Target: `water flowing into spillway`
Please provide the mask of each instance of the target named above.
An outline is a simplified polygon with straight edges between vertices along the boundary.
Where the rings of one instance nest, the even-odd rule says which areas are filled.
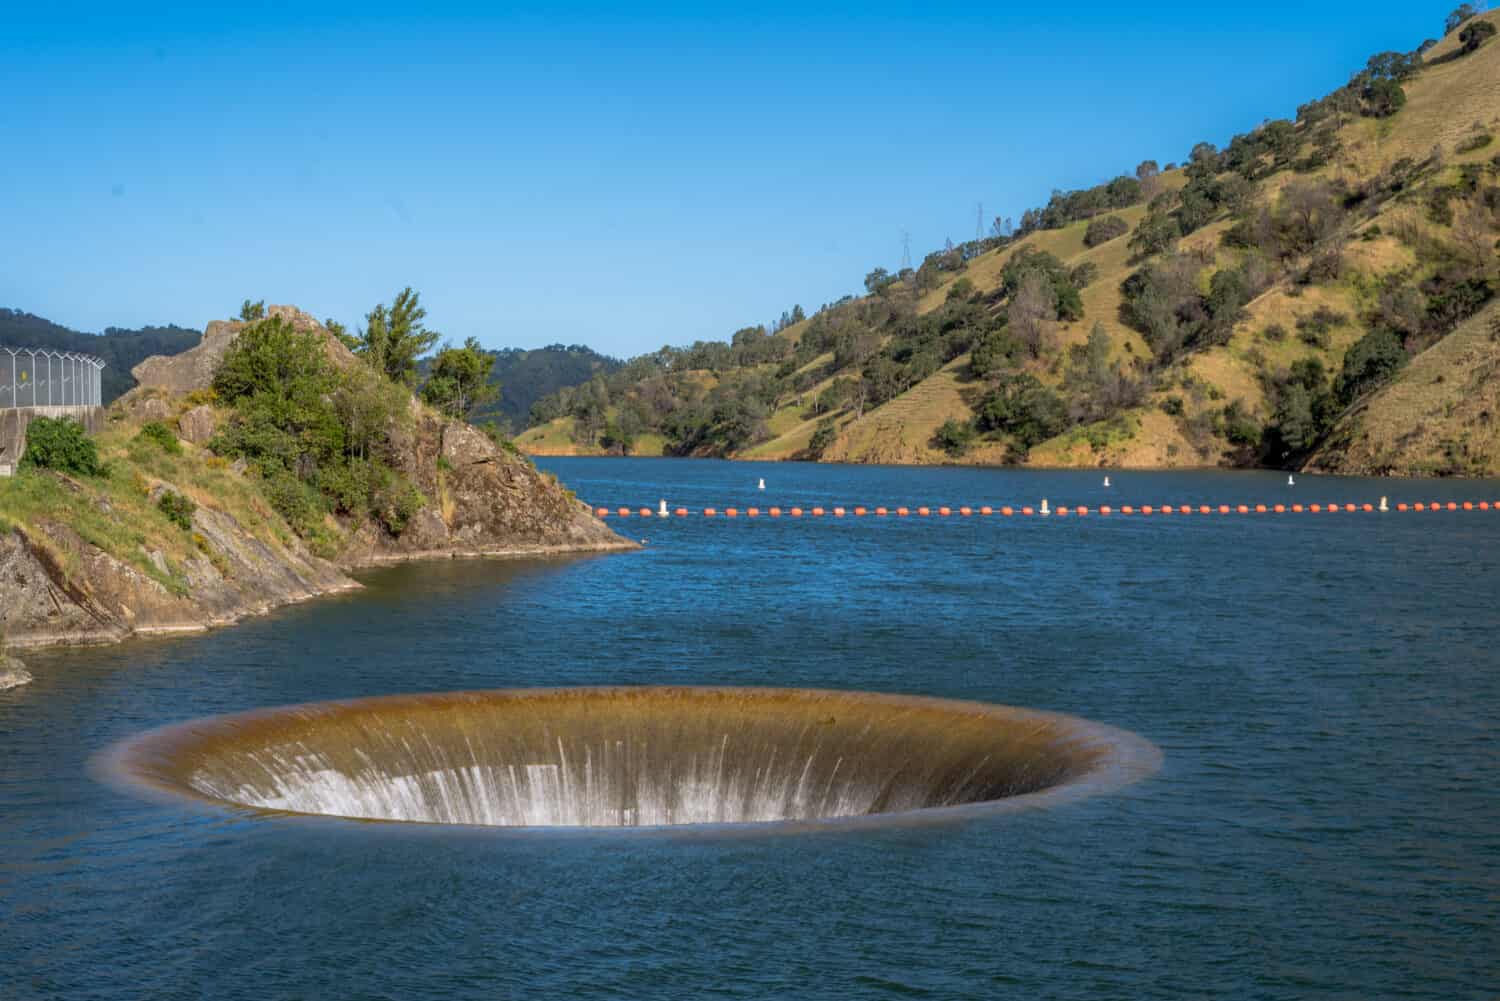
[[[710,688],[601,688],[469,692],[386,697],[296,706],[190,722],[145,735],[121,746],[112,757],[115,773],[158,790],[255,808],[351,818],[508,827],[622,827],[791,821],[816,822],[957,808],[1027,805],[1122,784],[1156,768],[1156,749],[1135,735],[1072,717],[1002,706],[914,697],[810,690]]]

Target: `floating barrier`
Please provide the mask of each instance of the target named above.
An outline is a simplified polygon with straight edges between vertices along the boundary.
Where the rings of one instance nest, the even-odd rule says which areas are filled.
[[[1104,516],[1201,515],[1231,516],[1277,514],[1322,514],[1464,512],[1500,512],[1500,501],[1422,501],[1390,503],[1384,495],[1376,502],[1257,503],[1181,505],[1102,505],[1094,509],[1086,505],[1052,507],[1045,498],[1039,506],[920,506],[916,507],[856,506],[768,508],[706,507],[697,510],[682,506],[669,509],[663,500],[658,508],[620,506],[614,509],[602,505],[591,509],[597,517],[687,518],[695,516],[756,519],[762,516],[802,518],[805,514],[817,518],[830,515],[836,518],[873,516],[920,517],[982,516],[1082,518],[1092,515]]]

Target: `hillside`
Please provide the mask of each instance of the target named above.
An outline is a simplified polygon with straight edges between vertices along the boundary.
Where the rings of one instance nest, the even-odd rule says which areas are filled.
[[[533,405],[539,400],[563,389],[586,383],[596,375],[607,375],[618,370],[624,363],[581,345],[554,344],[534,349],[509,348],[490,352],[494,360],[488,381],[500,388],[500,399],[477,408],[471,418],[477,423],[496,421],[505,429],[527,428]],[[419,367],[419,375],[425,379],[428,360],[424,360]]]
[[[152,355],[172,355],[188,349],[197,343],[200,336],[198,332],[173,325],[144,327],[137,329],[108,328],[101,334],[79,332],[26,312],[0,308],[0,346],[39,348],[65,352],[87,353],[101,358],[108,364],[101,374],[101,387],[104,403],[109,404],[137,384],[129,371],[139,362]]]
[[[1500,43],[1493,35],[1500,13],[1489,13],[1410,53],[1379,53],[1343,87],[1218,148],[1200,142],[1181,165],[1148,162],[1095,188],[1059,193],[1013,228],[999,219],[992,238],[943,249],[900,275],[872,270],[863,297],[847,297],[773,331],[748,327],[727,343],[708,342],[633,359],[617,372],[539,402],[536,425],[517,439],[523,449],[593,455],[659,448],[667,454],[869,462],[1149,467],[1279,466],[1327,463],[1354,424],[1407,442],[1379,466],[1384,473],[1418,475],[1500,473],[1500,453],[1465,431],[1466,406],[1421,409],[1422,433],[1404,424],[1418,413],[1397,390],[1422,376],[1468,386],[1470,354],[1449,343],[1500,289]],[[1468,440],[1462,462],[1449,461],[1449,442]]]
[[[276,305],[262,322],[214,321],[194,348],[175,356],[147,358],[133,370],[141,385],[110,407],[107,429],[86,448],[90,440],[50,451],[51,458],[0,481],[0,632],[11,646],[111,641],[135,634],[201,629],[311,596],[359,586],[347,574],[356,567],[419,558],[634,549],[592,516],[572,494],[509,447],[466,423],[444,418],[378,372],[303,311]],[[28,460],[48,434],[77,434],[76,424],[37,422],[28,431]]]

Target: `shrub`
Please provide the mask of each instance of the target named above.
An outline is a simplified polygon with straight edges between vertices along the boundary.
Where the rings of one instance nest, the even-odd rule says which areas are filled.
[[[1356,398],[1388,381],[1408,360],[1398,335],[1388,329],[1382,328],[1371,332],[1352,345],[1345,354],[1341,372],[1335,383],[1335,394],[1340,404],[1346,406],[1353,402]]]
[[[1117,216],[1110,215],[1092,220],[1087,226],[1084,236],[1084,244],[1088,247],[1094,247],[1124,235],[1130,229],[1129,224]]]
[[[933,443],[951,457],[958,458],[966,452],[974,437],[974,430],[970,422],[962,422],[949,418],[938,428],[933,437]]]
[[[163,423],[159,421],[151,421],[142,425],[136,439],[156,444],[164,453],[174,455],[181,454],[182,450],[180,442],[175,434]]]
[[[975,426],[981,431],[998,431],[1011,434],[1022,447],[1027,448],[1067,430],[1068,422],[1067,406],[1061,398],[1028,373],[1004,378],[994,390],[981,399],[976,412]]]
[[[1333,327],[1342,325],[1347,322],[1348,317],[1326,306],[1319,306],[1312,313],[1299,316],[1296,323],[1300,339],[1308,345],[1326,349],[1330,345],[1329,333]]]
[[[1184,400],[1179,396],[1173,395],[1162,400],[1159,405],[1161,410],[1165,413],[1171,416],[1181,416],[1184,412]]]
[[[1459,34],[1462,54],[1469,54],[1476,50],[1486,41],[1497,33],[1495,25],[1487,21],[1475,19],[1468,24]]]
[[[69,418],[36,418],[29,423],[26,433],[26,449],[20,464],[22,468],[43,468],[84,476],[96,476],[102,474],[104,470],[99,458],[96,444],[89,436],[81,424]]]
[[[196,503],[190,499],[178,493],[169,490],[162,493],[157,502],[158,509],[173,523],[184,530],[191,530],[192,517],[197,507]]]
[[[1287,332],[1284,326],[1278,323],[1274,323],[1269,325],[1262,331],[1262,335],[1266,340],[1274,342],[1280,342],[1286,340]]]
[[[1487,132],[1475,132],[1455,146],[1455,152],[1461,154],[1485,148],[1493,141],[1493,136]]]

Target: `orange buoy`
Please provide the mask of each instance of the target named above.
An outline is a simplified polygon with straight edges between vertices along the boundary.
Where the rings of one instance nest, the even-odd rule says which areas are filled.
[[[1448,502],[1447,507],[1448,511],[1453,511],[1458,509],[1457,503],[1453,502]]]
[[[1267,508],[1265,504],[1258,504],[1254,506],[1255,513],[1267,513]]]
[[[1274,505],[1274,513],[1285,513],[1286,509],[1285,505],[1277,503],[1279,504]]]
[[[1373,512],[1374,509],[1372,504],[1368,503],[1364,503],[1361,509],[1365,512]]]
[[[943,516],[947,516],[951,514],[951,509],[945,506],[939,508],[938,511],[939,515]]]
[[[603,518],[607,517],[609,513],[607,508],[601,507],[596,509],[595,513],[598,518]]]
[[[1021,508],[1021,513],[1026,516],[1030,516],[1034,514],[1034,510],[1030,506],[1026,506]]]
[[[1009,517],[1014,514],[1014,509],[1009,506],[1001,506],[1001,512],[1002,516]]]
[[[833,508],[833,514],[837,517],[845,517],[845,508],[837,506]]]
[[[811,514],[816,517],[821,517],[826,513],[823,507],[816,506],[811,509]]]
[[[1412,508],[1416,511],[1421,512],[1426,510],[1426,505],[1422,502],[1415,502]]]
[[[650,517],[652,514],[652,510],[646,507],[642,507],[639,511],[640,516],[645,517]]]
[[[1112,508],[1108,505],[1102,505],[1099,510],[1101,515],[1107,516],[1112,513]]]
[[[1162,505],[1159,510],[1163,514],[1173,514],[1173,509],[1172,505]]]
[[[1201,505],[1199,509],[1199,514],[1212,514],[1212,508],[1207,505]],[[1228,513],[1227,507],[1222,507],[1220,513]]]
[[[1405,512],[1409,510],[1409,505],[1403,502],[1397,504],[1397,510],[1401,512]]]
[[[1475,508],[1472,503],[1467,501],[1462,504],[1463,509],[1467,511],[1471,511]]]
[[[1229,514],[1231,509],[1228,505],[1222,505],[1222,503],[1219,507],[1219,514]]]
[[[680,517],[686,517],[689,513],[687,509],[682,507],[678,507],[674,512],[675,516]]]
[[[620,516],[624,517],[628,517],[630,514],[630,509],[626,507],[620,507],[617,512]]]
[[[1236,509],[1237,513],[1241,514],[1245,514],[1249,513],[1249,509],[1247,505],[1239,504]]]
[[[1121,507],[1121,512],[1126,515],[1130,515],[1134,513],[1134,507],[1131,505],[1125,505]]]
[[[1147,515],[1151,515],[1153,512],[1153,507],[1149,505],[1143,505],[1141,509],[1142,514]]]
[[[746,511],[747,517],[755,518],[760,514],[759,509],[755,507],[749,507]]]
[[[705,517],[714,517],[717,513],[715,508],[709,507],[704,509],[703,513]]]
[[[883,517],[888,515],[888,509],[884,507],[877,507],[875,510],[875,514],[878,516]]]
[[[971,508],[966,506],[962,506],[959,510],[960,515],[965,516],[971,516],[973,512]]]
[[[921,516],[930,516],[930,508],[923,506],[917,509],[918,514]]]
[[[1291,511],[1295,513],[1303,513],[1303,506],[1300,504],[1292,504],[1291,507]]]
[[[865,516],[867,513],[867,509],[862,506],[858,506],[854,508],[854,516]]]
[[[790,515],[793,517],[801,517],[803,514],[803,510],[799,507],[792,507],[790,510]]]
[[[738,509],[731,507],[725,509],[725,517],[734,518],[738,516]]]
[[[1066,517],[1070,510],[1064,506],[1060,506],[1055,509],[1055,514],[1060,517]]]
[[[904,507],[898,507],[896,512],[898,516],[903,517],[909,516],[910,512],[908,508]]]
[[[1358,510],[1357,505],[1348,502],[1345,506],[1345,512],[1354,512]]]
[[[994,512],[993,508],[989,506],[983,506],[979,509],[979,513],[984,516],[992,515]]]
[[[780,508],[774,506],[768,509],[769,517],[776,518],[780,517],[782,513]]]
[[[1478,506],[1480,510],[1489,510],[1489,503],[1485,501],[1481,501]]]

